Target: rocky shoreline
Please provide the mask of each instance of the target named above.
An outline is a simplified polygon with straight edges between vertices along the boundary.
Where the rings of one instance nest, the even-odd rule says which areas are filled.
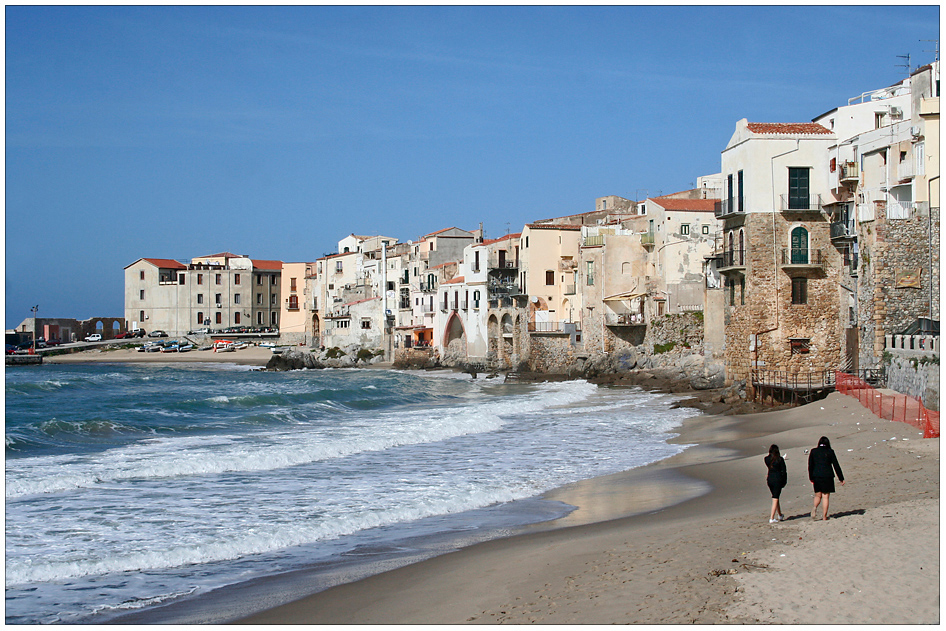
[[[483,363],[460,361],[451,366],[444,366],[434,358],[422,364],[412,362],[385,364],[380,354],[363,349],[324,349],[319,352],[298,348],[289,348],[271,357],[264,370],[275,371],[334,368],[367,368],[389,366],[400,369],[433,370],[452,370],[469,374],[474,378],[496,379],[501,377],[506,381],[541,382],[583,379],[601,386],[637,386],[649,391],[673,394],[693,394],[675,403],[673,407],[686,407],[698,409],[707,414],[737,415],[782,409],[792,406],[785,405],[773,407],[746,400],[745,384],[741,381],[725,387],[719,369],[708,366],[701,355],[670,356],[657,359],[628,352],[590,357],[562,373],[493,370]]]

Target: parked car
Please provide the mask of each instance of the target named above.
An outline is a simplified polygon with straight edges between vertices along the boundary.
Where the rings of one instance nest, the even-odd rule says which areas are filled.
[[[102,336],[103,335],[95,333],[97,334],[90,334],[83,339],[87,342],[93,342],[100,341],[102,340]]]
[[[56,338],[52,338],[46,341],[46,346],[51,347],[55,346],[59,346],[62,343],[60,339]]]
[[[25,341],[27,342],[22,342],[16,346],[17,350],[26,350],[30,349],[34,346],[33,345],[32,341]]]
[[[155,330],[148,334],[149,337],[168,337],[167,333],[161,330]]]
[[[126,331],[120,333],[116,335],[114,339],[123,339],[132,338],[134,334],[130,331]]]
[[[141,337],[145,337],[146,333],[147,332],[143,329],[138,328],[140,329],[134,329],[132,332],[132,337],[140,338]]]
[[[16,351],[18,347],[15,345],[10,344],[6,344],[6,354],[8,355],[12,354]]]

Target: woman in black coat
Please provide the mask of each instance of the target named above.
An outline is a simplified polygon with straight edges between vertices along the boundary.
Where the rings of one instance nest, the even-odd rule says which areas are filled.
[[[766,482],[770,490],[772,497],[772,504],[769,523],[775,523],[784,519],[784,516],[781,511],[779,501],[781,490],[787,485],[787,470],[784,459],[781,456],[777,445],[773,444],[770,448],[769,453],[764,459],[767,470]]]
[[[834,452],[827,437],[822,436],[819,440],[817,447],[811,450],[808,463],[809,479],[813,485],[814,495],[814,503],[812,513],[812,519],[818,520],[818,508],[823,498],[823,507],[822,520],[828,520],[829,496],[835,491],[834,480],[835,471],[842,485],[844,485],[844,477]]]

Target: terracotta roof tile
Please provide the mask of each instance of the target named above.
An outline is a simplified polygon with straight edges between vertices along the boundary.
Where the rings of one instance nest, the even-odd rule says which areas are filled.
[[[820,124],[814,123],[756,123],[748,122],[747,127],[752,133],[767,134],[832,134],[832,132]]]
[[[374,297],[366,298],[357,300],[352,302],[346,303],[342,306],[350,306],[374,300],[380,300],[381,298],[379,295]]]
[[[453,265],[458,265],[460,261],[451,261],[449,262],[443,263],[429,268],[429,270],[431,270],[443,268]]]
[[[144,258],[144,260],[159,268],[178,269],[187,269],[186,265],[178,261],[170,259]]]
[[[452,278],[454,279],[447,280],[442,282],[441,285],[460,283],[466,282],[465,281],[465,277],[463,276],[459,276],[457,277]]]
[[[274,260],[261,260],[253,259],[252,261],[254,269],[273,270],[282,270],[282,261]]]
[[[517,239],[521,237],[521,233],[515,233],[513,234],[509,234],[499,238],[485,241],[477,245],[488,245],[508,240]]]
[[[553,229],[568,230],[581,231],[582,226],[578,225],[560,224],[554,224],[534,223],[532,224],[528,224],[528,227],[532,229]]]
[[[710,199],[689,199],[662,197],[653,198],[653,201],[666,210],[685,211],[702,211],[713,212],[720,200]]]

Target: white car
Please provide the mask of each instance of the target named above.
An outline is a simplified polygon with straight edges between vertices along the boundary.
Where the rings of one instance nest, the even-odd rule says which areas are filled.
[[[86,342],[92,342],[101,341],[102,339],[102,335],[100,334],[92,334],[84,338]]]

